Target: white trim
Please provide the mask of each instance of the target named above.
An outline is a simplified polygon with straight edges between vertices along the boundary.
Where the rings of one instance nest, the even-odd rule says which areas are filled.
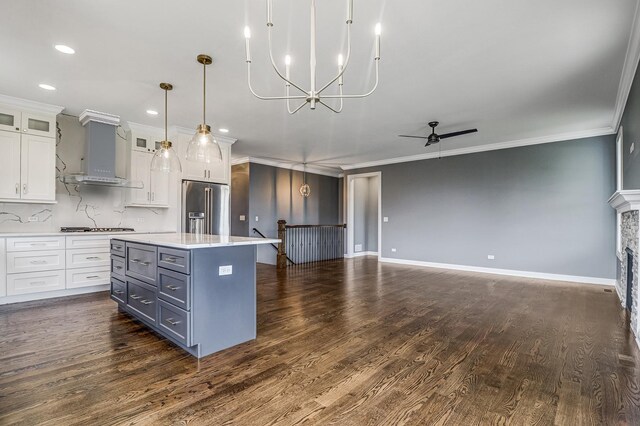
[[[74,289],[69,289],[37,293],[26,294],[4,297],[0,298],[0,305],[25,302],[61,297],[65,297],[90,293],[105,291],[110,290],[110,285],[109,284],[105,285],[94,286]]]
[[[0,94],[0,103],[16,108],[33,112],[37,112],[47,114],[54,114],[56,115],[60,113],[64,110],[64,107],[55,105],[47,104],[29,100],[9,96]]]
[[[333,177],[339,178],[344,175],[338,170],[325,169],[307,165],[306,167],[302,164],[293,162],[273,160],[256,157],[238,157],[231,160],[231,165],[236,165],[248,163],[253,163],[291,170],[300,171],[304,171],[306,168],[306,172],[309,173]]]
[[[612,286],[616,286],[616,279],[564,275],[534,272],[488,268],[462,265],[436,263],[420,261],[409,260],[380,257],[379,261],[385,263],[389,263],[414,266],[420,266],[432,268],[455,270],[490,274],[511,276],[558,281],[582,283],[599,285]]]
[[[608,202],[618,213],[623,213],[629,211],[636,210],[640,210],[640,190],[625,190],[621,191],[618,191],[611,196]]]
[[[110,125],[115,126],[120,126],[120,116],[112,114],[86,109],[79,115],[79,119],[80,123],[84,126],[91,121]]]
[[[617,134],[616,143],[616,191],[621,191],[624,189],[623,166],[624,138],[624,130],[622,126],[620,126]]]
[[[355,238],[354,233],[354,224],[355,220],[354,213],[354,205],[355,201],[354,196],[354,180],[358,178],[364,178],[377,177],[378,181],[378,252],[376,253],[379,259],[381,258],[382,248],[382,172],[378,171],[369,173],[355,174],[347,176],[347,244],[347,250],[345,257],[350,258],[354,257],[354,242]]]
[[[614,134],[617,132],[611,127],[580,131],[527,139],[489,144],[449,150],[442,151],[441,153],[435,152],[387,159],[341,166],[342,170],[348,170],[379,166],[400,163],[416,161],[435,158],[462,155],[473,153],[505,149],[533,145],[549,143]]]
[[[618,90],[612,124],[612,128],[617,130],[620,125],[635,76],[640,58],[640,3],[636,7],[628,45]]]
[[[369,251],[364,251],[362,252],[358,252],[348,255],[350,254],[345,254],[345,258],[353,258],[369,256],[379,256],[379,252]]]

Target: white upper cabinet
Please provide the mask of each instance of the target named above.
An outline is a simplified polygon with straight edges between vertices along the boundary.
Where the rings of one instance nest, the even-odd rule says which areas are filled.
[[[150,171],[152,159],[162,140],[162,130],[133,123],[128,123],[131,129],[127,134],[130,149],[126,152],[127,172],[127,178],[132,181],[143,182],[144,188],[140,189],[133,188],[129,190],[127,205],[131,207],[145,207],[166,208],[170,207],[170,174]]]
[[[21,113],[19,110],[4,106],[0,106],[0,130],[8,131],[13,132],[20,132],[21,126]]]
[[[21,149],[21,134],[14,132],[0,131],[0,152],[3,152],[0,156],[0,199],[21,199],[21,167],[20,163]]]
[[[56,150],[56,140],[53,138],[38,136],[27,134],[23,134],[21,144],[21,180],[22,200],[55,200],[55,187],[56,179],[55,172]]]
[[[56,106],[0,95],[0,147],[2,154],[0,158],[0,202],[31,203],[55,203],[56,175],[56,116],[64,108]]]
[[[21,127],[24,134],[55,138],[56,128],[56,117],[51,115],[23,112],[21,122]]]

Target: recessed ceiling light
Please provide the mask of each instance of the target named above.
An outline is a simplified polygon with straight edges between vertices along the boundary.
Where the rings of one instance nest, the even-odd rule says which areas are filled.
[[[221,128],[218,130],[222,133],[228,133],[229,131],[229,130],[225,128]]]
[[[69,54],[74,54],[75,52],[76,51],[72,48],[68,46],[60,44],[58,44],[54,46],[56,50],[57,50],[62,53]]]
[[[54,91],[57,89],[53,86],[46,84],[42,83],[38,85],[40,86],[39,87],[45,90]]]
[[[152,110],[146,110],[147,114],[155,116],[159,114],[158,111]]]

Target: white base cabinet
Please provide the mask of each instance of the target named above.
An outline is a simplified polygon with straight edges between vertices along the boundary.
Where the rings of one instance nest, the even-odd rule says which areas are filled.
[[[58,270],[56,271],[48,271],[27,273],[15,274],[7,274],[7,296],[18,295],[65,289],[65,270]]]

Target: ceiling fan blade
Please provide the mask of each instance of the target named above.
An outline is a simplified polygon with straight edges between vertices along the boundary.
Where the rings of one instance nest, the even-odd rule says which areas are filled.
[[[403,135],[398,135],[398,137],[410,138],[427,139],[428,139],[428,136],[421,136]]]
[[[439,135],[439,138],[442,139],[468,134],[477,132],[479,130],[475,129],[470,129],[468,130],[453,132]]]

